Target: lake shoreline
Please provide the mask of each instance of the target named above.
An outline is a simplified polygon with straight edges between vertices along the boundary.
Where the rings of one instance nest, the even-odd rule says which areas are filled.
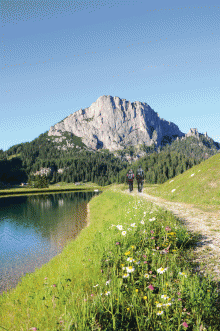
[[[185,237],[175,217],[168,213],[163,212],[151,202],[147,202],[140,196],[136,197],[129,194],[121,194],[122,185],[115,185],[119,190],[114,193],[112,189],[106,190],[100,195],[94,196],[87,205],[87,224],[76,239],[68,243],[61,253],[33,273],[26,275],[14,290],[0,296],[0,326],[11,331],[19,331],[32,328],[41,331],[67,330],[91,330],[90,322],[92,316],[96,316],[96,325],[101,324],[105,328],[106,319],[99,314],[103,310],[102,299],[107,310],[111,309],[111,305],[117,308],[118,303],[124,307],[123,313],[126,319],[128,308],[132,309],[133,297],[138,299],[140,291],[140,302],[137,307],[142,310],[140,316],[144,317],[145,307],[144,299],[152,300],[154,315],[156,316],[148,320],[149,325],[158,319],[156,314],[159,310],[156,306],[154,298],[163,303],[161,299],[161,294],[167,294],[176,301],[170,301],[176,307],[174,312],[191,326],[201,314],[200,324],[207,328],[212,324],[202,313],[199,306],[191,310],[190,297],[186,292],[182,302],[177,300],[181,291],[181,282],[193,291],[190,279],[197,277],[197,272],[191,277],[187,262],[188,252],[184,250],[184,256],[172,250],[167,254],[163,245],[158,242],[159,250],[147,248],[142,252],[140,247],[136,249],[140,244],[141,231],[146,227],[148,234],[158,227],[162,232],[161,219],[165,226],[170,226],[171,234],[174,230],[179,239]],[[134,290],[126,298],[126,293],[120,291],[120,287],[115,289],[118,277],[114,276],[114,270],[111,259],[123,259],[119,262],[128,264],[127,250],[133,254],[140,252],[146,254],[145,260],[138,254],[136,258],[148,273],[153,272],[150,282],[146,279],[148,287],[142,289],[141,284],[135,285]],[[125,231],[126,236],[115,226],[120,224],[124,231],[130,222],[131,232],[135,231],[134,224],[138,225],[138,232],[133,233],[128,243],[126,237],[130,231]],[[165,271],[163,276],[171,292],[165,292],[163,283],[159,283],[162,277],[157,270],[167,267],[167,262],[169,275]],[[122,278],[121,264],[119,264],[120,282],[127,284],[130,279]],[[159,295],[150,293],[149,286],[161,291]],[[196,287],[196,295],[207,289],[200,287]],[[214,294],[211,285],[207,285],[210,295]],[[176,275],[179,271],[183,271],[183,279]],[[144,331],[144,320],[138,319]],[[172,326],[177,328],[181,325],[174,321]],[[205,297],[207,305],[211,304],[208,300],[212,300]],[[185,314],[185,305],[189,316]],[[210,282],[203,277],[204,282]],[[196,286],[201,286],[197,280]],[[135,261],[134,268],[138,269]],[[214,320],[218,316],[213,315]],[[144,241],[145,235],[141,238]],[[111,320],[110,315],[107,320]],[[212,328],[213,331],[218,329]]]
[[[90,185],[92,186],[86,185],[82,185],[81,187],[77,186],[76,188],[75,184],[64,185],[60,185],[58,189],[58,185],[54,184],[56,185],[50,185],[49,188],[39,188],[39,189],[22,187],[18,188],[13,188],[13,187],[9,189],[0,189],[0,198],[4,197],[17,196],[25,195],[48,194],[56,193],[75,192],[91,192],[98,189],[99,191],[100,192],[106,189],[106,187],[102,187],[97,185]]]

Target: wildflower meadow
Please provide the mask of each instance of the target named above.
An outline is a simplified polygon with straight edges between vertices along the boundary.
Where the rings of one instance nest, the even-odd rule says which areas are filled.
[[[56,257],[32,275],[26,275],[15,290],[3,294],[0,298],[0,330],[35,330],[39,331],[56,330],[112,330],[195,331],[220,331],[220,307],[216,284],[210,275],[203,277],[194,272],[190,259],[195,244],[198,240],[198,236],[187,231],[172,214],[159,208],[139,197],[127,196],[109,189],[90,200],[90,225],[84,229],[76,240],[68,244],[59,257]]]

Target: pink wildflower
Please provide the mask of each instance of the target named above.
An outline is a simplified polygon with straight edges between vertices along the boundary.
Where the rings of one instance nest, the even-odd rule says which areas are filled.
[[[151,285],[150,285],[147,287],[151,290],[154,290],[154,287]]]
[[[146,255],[143,255],[144,258],[146,258]]]
[[[184,322],[181,324],[185,327],[188,327],[188,324],[185,322]]]
[[[171,228],[170,227],[166,227],[165,230],[167,231],[171,231]]]
[[[151,237],[151,239],[154,239],[154,237]]]

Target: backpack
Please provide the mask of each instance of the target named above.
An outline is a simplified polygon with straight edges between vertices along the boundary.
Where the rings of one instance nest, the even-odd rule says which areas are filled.
[[[138,180],[143,180],[144,176],[143,175],[143,170],[138,169],[137,171],[136,178]]]
[[[133,173],[129,172],[128,175],[128,180],[133,180]]]

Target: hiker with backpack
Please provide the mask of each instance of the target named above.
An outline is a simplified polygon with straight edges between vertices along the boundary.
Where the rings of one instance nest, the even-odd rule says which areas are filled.
[[[138,192],[142,192],[144,179],[144,172],[141,167],[140,165],[139,167],[136,174],[136,179],[138,183]]]
[[[130,169],[127,175],[127,180],[129,184],[129,188],[130,192],[133,191],[133,186],[134,174],[132,170],[133,169]]]

